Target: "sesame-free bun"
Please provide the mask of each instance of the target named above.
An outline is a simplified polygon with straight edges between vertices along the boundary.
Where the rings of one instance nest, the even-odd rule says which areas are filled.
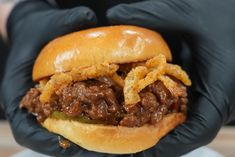
[[[47,45],[43,48],[35,62],[33,70],[33,80],[37,81],[43,78],[51,76],[56,73],[62,72],[66,72],[72,70],[73,68],[88,67],[95,64],[105,63],[117,63],[117,64],[140,61],[146,60],[151,58],[160,53],[165,55],[168,61],[171,61],[172,58],[171,53],[167,45],[163,39],[158,33],[144,28],[133,26],[124,25],[122,26],[110,26],[94,28],[80,31],[63,36],[53,40]]]
[[[182,113],[172,113],[164,116],[162,120],[155,125],[145,125],[141,127],[135,127],[135,128],[119,126],[109,126],[97,124],[88,124],[75,121],[56,119],[48,118],[41,124],[50,131],[57,134],[61,135],[66,138],[78,145],[88,150],[92,151],[108,153],[117,154],[126,154],[139,152],[147,149],[153,146],[164,136],[178,125],[185,121],[186,116]]]

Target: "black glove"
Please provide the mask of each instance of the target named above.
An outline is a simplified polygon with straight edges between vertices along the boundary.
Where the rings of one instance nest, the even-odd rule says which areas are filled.
[[[221,126],[232,118],[234,118],[235,108],[235,57],[235,8],[235,0],[228,0],[224,1],[218,0],[153,0],[130,4],[121,4],[108,10],[107,15],[108,20],[113,24],[126,24],[137,25],[174,34],[180,34],[179,42],[184,43],[182,51],[175,55],[182,56],[183,52],[187,52],[184,47],[189,48],[189,58],[185,59],[184,54],[182,60],[181,65],[186,65],[193,83],[190,94],[191,94],[188,107],[188,117],[186,122],[178,127],[168,135],[163,138],[156,146],[144,152],[137,154],[137,156],[143,156],[154,157],[159,156],[168,157],[179,156],[203,145],[207,144],[213,140]],[[173,52],[174,54],[178,52]]]
[[[1,94],[6,115],[10,123],[12,131],[17,142],[20,144],[38,152],[56,156],[64,156],[95,157],[101,155],[93,152],[89,152],[73,144],[67,149],[62,149],[58,143],[58,136],[53,134],[42,128],[33,115],[24,110],[19,109],[19,102],[29,89],[34,86],[31,78],[32,72],[32,67],[35,59],[43,46],[49,41],[58,36],[95,25],[96,21],[95,14],[89,8],[83,7],[78,7],[67,10],[60,10],[52,7],[48,4],[46,2],[37,0],[38,1],[27,1],[17,4],[9,18],[8,25],[9,38],[11,47],[5,70],[5,74],[1,86]]]

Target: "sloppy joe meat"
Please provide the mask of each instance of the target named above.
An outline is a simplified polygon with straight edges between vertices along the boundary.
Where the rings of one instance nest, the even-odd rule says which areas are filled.
[[[150,85],[140,92],[141,102],[124,108],[124,100],[121,88],[108,78],[102,78],[94,79],[75,83],[62,88],[56,91],[49,102],[43,105],[39,100],[40,92],[37,88],[32,88],[21,101],[21,106],[26,108],[36,116],[38,121],[42,122],[54,112],[57,111],[63,112],[67,117],[85,117],[91,120],[95,120],[102,121],[103,124],[112,125],[119,125],[131,127],[140,126],[147,124],[154,124],[161,120],[164,115],[173,112],[184,112],[187,101],[186,95],[186,87],[179,82],[181,88],[185,91],[184,95],[176,97],[171,94],[161,81],[157,81]]]
[[[103,124],[112,125],[118,125],[131,127],[142,126],[145,124],[154,124],[161,120],[164,115],[174,112],[184,112],[186,107],[187,99],[186,87],[178,81],[176,81],[185,92],[182,96],[173,96],[160,80],[144,88],[140,93],[141,100],[138,104],[134,104],[127,107],[124,104],[122,89],[108,78],[106,76],[101,78],[88,80],[74,83],[60,89],[55,92],[48,103],[42,104],[39,100],[40,92],[37,88],[33,88],[25,95],[20,104],[20,107],[25,107],[36,116],[38,121],[42,122],[54,112],[57,111],[62,112],[69,117],[84,117],[91,120],[102,121]]]

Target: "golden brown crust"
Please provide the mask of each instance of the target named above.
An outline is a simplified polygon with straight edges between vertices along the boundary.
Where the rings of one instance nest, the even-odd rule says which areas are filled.
[[[149,148],[153,146],[164,136],[178,125],[185,121],[186,117],[183,113],[174,113],[166,116],[158,123],[155,126],[151,125],[146,125],[142,127],[138,127],[132,128],[120,126],[117,127],[113,126],[108,126],[93,124],[88,124],[82,123],[75,121],[63,120],[59,120],[50,118],[46,119],[42,125],[50,131],[59,134],[73,142],[88,150],[99,152],[111,153],[116,154],[122,154],[135,153]]]
[[[51,42],[42,50],[37,59],[34,66],[33,71],[33,80],[37,81],[42,78],[47,77],[59,72],[63,72],[72,70],[74,68],[84,67],[88,67],[95,64],[99,64],[104,62],[111,63],[123,63],[141,61],[149,59],[159,54],[163,54],[166,56],[167,60],[172,61],[171,53],[167,45],[161,36],[157,33],[153,31],[144,28],[133,26],[126,26],[111,26],[95,28],[81,31],[70,34],[56,39]]]

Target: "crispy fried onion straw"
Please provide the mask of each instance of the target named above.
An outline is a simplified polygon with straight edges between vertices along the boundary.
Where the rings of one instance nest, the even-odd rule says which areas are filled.
[[[169,77],[164,74],[167,74],[173,76],[183,82],[183,83],[188,86],[192,84],[188,76],[179,66],[171,64],[168,64],[164,55],[160,54],[159,55],[151,59],[146,62],[145,66],[138,66],[130,71],[124,81],[124,91],[125,105],[132,105],[136,104],[140,101],[140,97],[138,93],[150,84],[151,84],[158,80],[161,80],[171,93],[176,96],[181,95],[183,91],[180,90],[175,82]]]
[[[50,98],[54,92],[74,82],[86,80],[95,78],[103,76],[107,76],[109,77],[120,86],[123,87],[124,96],[126,105],[132,105],[136,104],[140,101],[140,97],[138,93],[146,87],[151,84],[158,80],[162,81],[166,87],[174,96],[178,96],[183,94],[184,92],[175,81],[174,81],[168,76],[172,76],[178,79],[186,85],[189,86],[191,85],[191,81],[185,71],[182,70],[180,66],[167,63],[165,56],[160,54],[153,58],[146,61],[146,63],[135,67],[128,74],[124,81],[116,72],[118,70],[119,66],[115,64],[110,64],[106,63],[95,65],[89,67],[77,68],[65,73],[59,73],[52,76],[49,81],[45,80],[40,81],[40,83],[38,87],[41,92],[40,101],[43,103],[49,102]]]
[[[116,73],[115,73],[111,76],[110,76],[112,80],[116,83],[121,87],[124,87],[124,80]]]
[[[169,75],[173,76],[178,79],[182,81],[185,85],[189,86],[191,85],[191,81],[188,76],[186,72],[182,70],[182,68],[180,66],[171,64],[168,63],[166,66],[166,73]]]
[[[160,75],[158,79],[163,82],[163,83],[166,87],[171,93],[172,95],[176,96],[180,96],[184,94],[186,89],[185,89],[181,87],[179,87],[179,84],[172,80],[169,76],[164,75]]]
[[[65,73],[60,73],[53,75],[50,79],[46,84],[44,82],[43,88],[39,88],[41,89],[40,101],[43,103],[49,102],[50,98],[55,91],[62,88],[71,83],[77,81],[81,81],[89,79],[96,78],[102,76],[111,76],[118,70],[119,66],[115,64],[102,63],[104,64],[100,64],[89,67],[82,68],[78,68],[74,69],[69,72]]]

